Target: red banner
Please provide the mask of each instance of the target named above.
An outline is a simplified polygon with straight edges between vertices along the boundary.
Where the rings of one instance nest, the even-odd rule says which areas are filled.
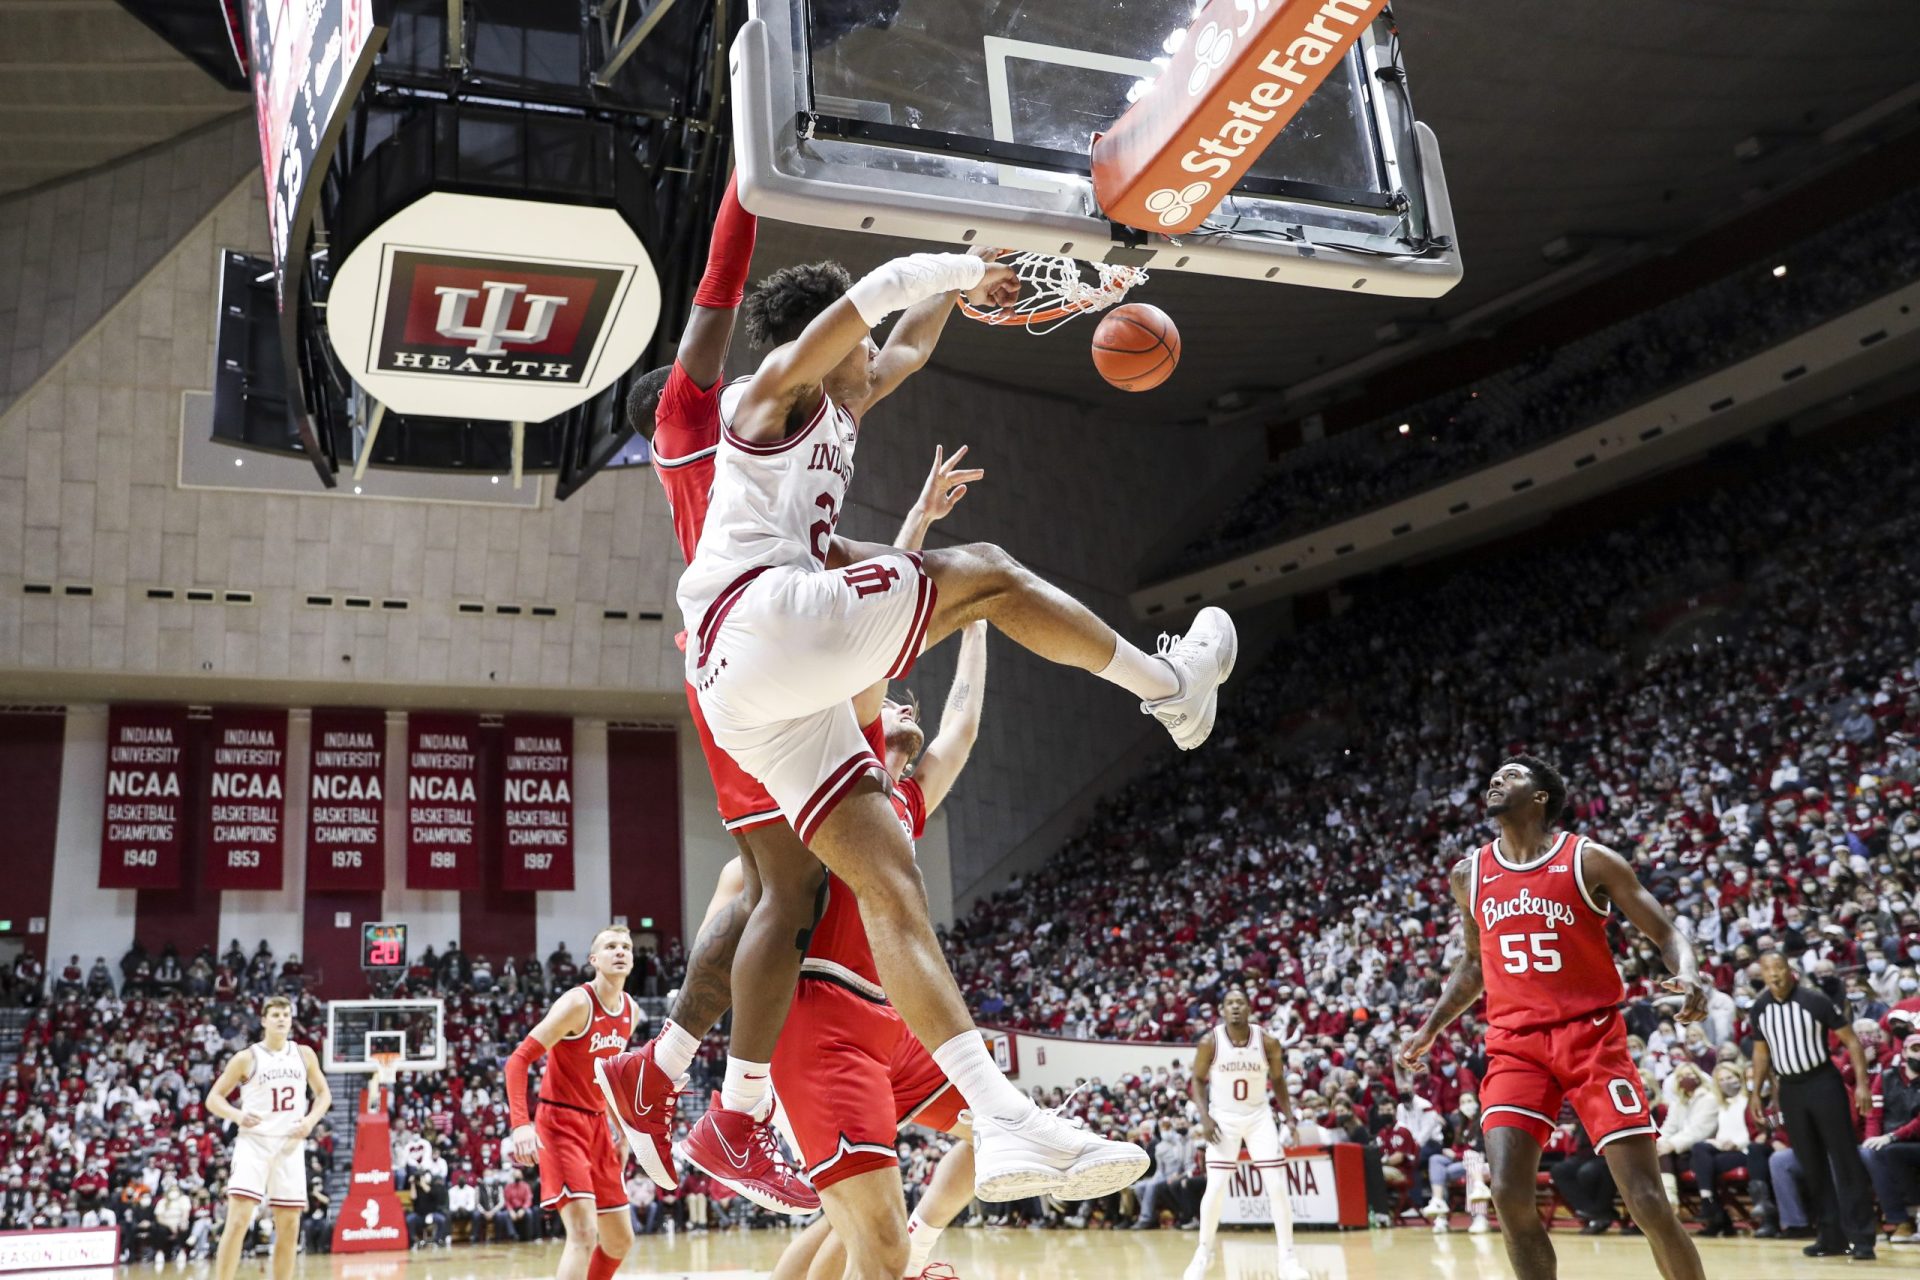
[[[311,722],[308,803],[307,884],[310,889],[329,891],[381,890],[384,886],[384,842],[386,735],[385,713],[378,711],[314,709]]]
[[[282,887],[285,841],[285,764],[288,718],[286,710],[218,709],[211,716],[210,758],[203,790],[207,819],[202,840],[205,872],[204,889],[276,890]]]
[[[371,1079],[362,1090],[357,1116],[352,1170],[346,1196],[333,1226],[333,1253],[405,1251],[409,1243],[404,1211],[395,1194],[389,1118],[391,1092]]]
[[[509,890],[572,890],[573,881],[572,719],[564,717],[508,716],[503,725],[504,743],[501,790],[503,805],[502,887]]]
[[[175,889],[180,885],[190,754],[186,708],[171,706],[112,706],[109,711],[103,831],[99,887]]]
[[[407,869],[406,882],[408,889],[475,889],[482,885],[479,810],[482,782],[479,717],[440,713],[411,713],[408,718]]]

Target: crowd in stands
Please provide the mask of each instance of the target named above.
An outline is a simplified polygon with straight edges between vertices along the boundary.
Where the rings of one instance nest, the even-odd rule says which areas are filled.
[[[1469,564],[1356,586],[1350,606],[1293,637],[1237,682],[1206,753],[1173,759],[1117,792],[1047,865],[979,903],[944,935],[957,974],[983,1024],[1120,1041],[1193,1042],[1212,1025],[1225,991],[1238,985],[1286,1045],[1299,1134],[1364,1144],[1373,1208],[1386,1220],[1447,1202],[1479,1140],[1477,1088],[1485,1067],[1479,1023],[1463,1017],[1413,1078],[1391,1066],[1392,1051],[1432,1002],[1460,947],[1447,869],[1487,838],[1480,797],[1490,771],[1520,749],[1558,761],[1571,786],[1570,827],[1622,853],[1693,939],[1714,989],[1706,1022],[1680,1029],[1657,985],[1662,964],[1632,929],[1616,931],[1633,1053],[1657,1108],[1671,1192],[1707,1230],[1732,1230],[1736,1212],[1764,1234],[1808,1229],[1793,1154],[1776,1125],[1749,1123],[1744,1092],[1760,952],[1776,948],[1847,1011],[1867,1051],[1878,1101],[1859,1126],[1888,1229],[1911,1239],[1915,1156],[1920,1154],[1920,1053],[1905,1055],[1920,1018],[1920,601],[1910,585],[1920,556],[1920,451],[1910,430],[1840,442],[1782,439],[1716,460],[1728,483],[1567,542],[1526,535],[1475,552]],[[205,1251],[218,1234],[227,1144],[200,1101],[223,1062],[256,1035],[253,996],[292,993],[297,1039],[315,1041],[326,1021],[295,957],[228,949],[64,962],[29,1015],[21,1054],[0,1076],[0,1230],[116,1220],[131,1254]],[[395,1098],[394,1169],[409,1193],[416,1243],[539,1238],[553,1229],[531,1177],[510,1165],[501,1062],[554,995],[581,974],[567,950],[494,965],[453,947],[423,953],[394,994],[444,995],[452,1069],[402,1079]],[[1103,1131],[1143,1141],[1157,1161],[1142,1185],[1100,1203],[989,1206],[996,1222],[1153,1227],[1192,1217],[1202,1176],[1184,1073],[1163,1068],[1043,1098]],[[1619,1217],[1605,1163],[1569,1120],[1549,1153],[1554,1187],[1590,1231],[1611,1230]],[[724,1229],[759,1219],[696,1177],[671,1197],[634,1180],[636,1229]],[[335,1137],[323,1127],[313,1144],[308,1247],[325,1247]],[[901,1155],[916,1197],[943,1145],[907,1135]],[[645,978],[659,992],[676,983],[681,957],[672,951]]]
[[[1920,192],[1910,192],[1847,219],[1792,249],[1573,342],[1540,351],[1520,365],[1396,411],[1390,416],[1292,451],[1275,465],[1253,490],[1183,551],[1168,572],[1192,569],[1375,509],[1509,457],[1745,359],[1920,276]]]
[[[1390,1053],[1434,999],[1460,945],[1447,869],[1487,838],[1481,794],[1501,759],[1523,749],[1558,761],[1571,786],[1570,827],[1622,853],[1693,938],[1715,989],[1706,1023],[1679,1030],[1655,985],[1664,968],[1637,932],[1617,933],[1635,1055],[1665,1109],[1661,1142],[1679,1189],[1710,1192],[1736,1162],[1694,1165],[1716,1151],[1737,1152],[1750,1184],[1792,1175],[1779,1130],[1747,1131],[1739,1071],[1750,1059],[1759,952],[1778,947],[1855,1021],[1874,1070],[1905,1081],[1902,1048],[1920,1002],[1920,595],[1910,588],[1920,537],[1920,445],[1906,427],[1847,447],[1784,440],[1719,466],[1744,468],[1746,478],[1565,546],[1518,537],[1449,572],[1384,580],[1332,620],[1304,629],[1233,693],[1204,756],[1176,758],[1122,790],[1043,868],[981,902],[945,936],[968,999],[988,1024],[1082,1037],[1190,1042],[1211,1026],[1228,987],[1245,986],[1260,1018],[1285,1038],[1303,1119],[1367,1135],[1409,1167],[1400,1201],[1425,1194],[1429,1161],[1477,1132],[1471,1098],[1483,1065],[1479,1024],[1463,1017],[1416,1080],[1396,1078]],[[1184,1118],[1178,1099],[1159,1111],[1094,1091],[1089,1119],[1115,1131]],[[1920,1138],[1908,1110],[1860,1117],[1861,1138]],[[1914,1187],[1880,1178],[1887,1222],[1910,1234]],[[1611,1197],[1576,1181],[1567,1202],[1588,1205],[1600,1230],[1612,1219]],[[1592,1163],[1571,1125],[1561,1135],[1572,1170]],[[1884,1174],[1890,1139],[1868,1153]],[[1769,1186],[1783,1212],[1800,1199]]]

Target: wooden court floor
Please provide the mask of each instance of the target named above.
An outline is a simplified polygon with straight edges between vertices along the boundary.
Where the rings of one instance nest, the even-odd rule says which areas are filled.
[[[1185,1232],[1033,1231],[963,1228],[947,1231],[935,1256],[954,1265],[962,1280],[1178,1280],[1191,1255],[1196,1236]],[[1317,1280],[1507,1280],[1511,1275],[1498,1236],[1434,1235],[1420,1228],[1348,1233],[1301,1232],[1298,1254]],[[302,1256],[296,1271],[297,1280],[536,1280],[553,1275],[559,1246],[464,1246],[405,1255]],[[790,1236],[782,1231],[640,1238],[619,1275],[660,1280],[754,1280],[765,1275]],[[1800,1242],[1737,1240],[1700,1240],[1707,1273],[1716,1280],[1815,1280],[1822,1276],[1890,1274],[1920,1276],[1920,1248],[1882,1248],[1876,1264],[1802,1257]],[[1629,1280],[1658,1276],[1643,1240],[1613,1236],[1592,1238],[1556,1231],[1560,1280]],[[1245,1231],[1222,1231],[1222,1248],[1210,1280],[1275,1280],[1272,1236]],[[197,1261],[183,1266],[123,1268],[119,1276],[209,1278],[212,1265]],[[263,1257],[243,1263],[240,1280],[265,1280],[268,1266]]]

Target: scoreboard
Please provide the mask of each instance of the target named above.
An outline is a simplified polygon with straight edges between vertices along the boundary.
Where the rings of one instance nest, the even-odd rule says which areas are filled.
[[[361,968],[372,974],[397,975],[406,969],[408,961],[406,923],[367,922],[362,925],[361,956]]]

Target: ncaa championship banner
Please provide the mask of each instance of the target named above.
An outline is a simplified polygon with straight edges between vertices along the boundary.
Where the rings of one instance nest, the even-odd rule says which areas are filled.
[[[1327,1147],[1289,1148],[1283,1172],[1294,1222],[1298,1224],[1338,1227],[1365,1227],[1368,1221],[1361,1148],[1353,1144],[1337,1144]],[[1221,1221],[1233,1225],[1271,1225],[1272,1215],[1264,1172],[1243,1159],[1228,1176],[1230,1183]]]
[[[410,713],[408,717],[406,886],[410,889],[477,889],[482,885],[480,806],[482,783],[479,716],[441,713]]]
[[[282,886],[284,857],[285,779],[288,714],[285,710],[235,710],[217,707],[212,713],[210,755],[204,786],[207,820],[202,829],[204,889],[276,890]]]
[[[351,377],[370,395],[399,413],[540,423],[567,411],[607,388],[639,359],[654,334],[660,311],[659,283],[648,253],[623,216],[609,208],[433,192],[403,208],[353,247],[333,279],[327,307],[328,336]]]
[[[383,711],[314,709],[311,720],[308,802],[307,886],[316,890],[381,890],[384,886],[386,723]]]
[[[573,724],[570,717],[506,716],[503,723],[501,885],[510,891],[573,889]]]
[[[109,709],[102,842],[98,887],[114,889],[179,888],[192,751],[186,709],[180,706],[116,705]]]

